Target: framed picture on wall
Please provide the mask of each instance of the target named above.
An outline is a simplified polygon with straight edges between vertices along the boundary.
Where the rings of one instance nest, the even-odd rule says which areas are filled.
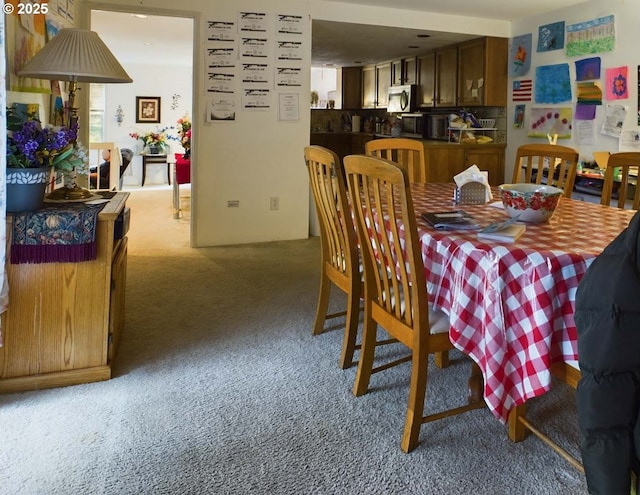
[[[136,98],[136,123],[160,123],[160,107],[161,97],[146,97],[140,96]]]

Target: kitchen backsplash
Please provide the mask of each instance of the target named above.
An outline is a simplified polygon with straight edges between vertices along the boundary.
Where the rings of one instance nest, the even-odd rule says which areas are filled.
[[[389,127],[384,125],[385,122],[393,121],[394,115],[387,113],[385,109],[366,109],[355,111],[324,109],[311,109],[311,132],[351,132],[351,118],[357,114],[360,118],[360,132],[370,132],[383,135]],[[506,143],[507,129],[506,107],[479,107],[465,109],[479,119],[496,119],[494,142],[499,143]],[[426,113],[447,113],[456,112],[460,108],[437,108],[439,109],[422,110]],[[376,121],[382,124],[378,127],[380,131],[376,133]]]

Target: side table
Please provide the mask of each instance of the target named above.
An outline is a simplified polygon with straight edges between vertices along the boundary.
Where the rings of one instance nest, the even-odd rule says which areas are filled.
[[[142,181],[141,185],[144,186],[146,177],[146,172],[147,164],[163,164],[167,166],[167,176],[168,184],[171,185],[170,171],[170,167],[167,158],[167,154],[142,154]]]

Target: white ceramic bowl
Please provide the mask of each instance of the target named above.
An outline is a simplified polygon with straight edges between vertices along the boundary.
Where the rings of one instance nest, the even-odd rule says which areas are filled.
[[[521,221],[533,223],[539,223],[544,222],[550,219],[554,213],[558,202],[560,198],[563,194],[563,190],[552,186],[522,183],[516,184],[504,184],[499,187],[501,199],[506,211],[510,217],[517,217]]]

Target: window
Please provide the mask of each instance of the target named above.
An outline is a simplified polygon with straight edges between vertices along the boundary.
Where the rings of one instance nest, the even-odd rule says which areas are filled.
[[[89,120],[89,142],[100,142],[104,141],[105,125],[105,84],[93,83],[90,86]]]

